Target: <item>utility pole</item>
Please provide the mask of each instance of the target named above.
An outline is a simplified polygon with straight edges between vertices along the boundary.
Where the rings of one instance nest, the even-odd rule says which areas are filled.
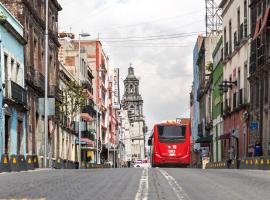
[[[46,20],[45,37],[45,87],[44,104],[44,141],[44,167],[47,168],[47,147],[48,129],[48,0],[46,0]]]

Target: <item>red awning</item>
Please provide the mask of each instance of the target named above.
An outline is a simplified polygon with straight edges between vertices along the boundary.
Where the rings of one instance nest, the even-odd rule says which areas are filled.
[[[270,7],[269,5],[266,9],[264,16],[263,21],[261,25],[260,31],[259,31],[258,35],[261,33],[266,25],[268,19]]]
[[[219,137],[220,140],[230,139],[231,137],[231,133],[226,133],[228,134],[224,134]]]
[[[89,122],[93,121],[93,118],[87,113],[81,113],[80,115],[83,120]]]
[[[258,37],[261,25],[261,18],[259,18],[256,23],[256,26],[255,31],[253,36],[253,40],[254,40]]]
[[[88,144],[94,145],[95,143],[95,142],[87,138],[82,138],[80,139],[82,143],[83,142],[84,142]]]

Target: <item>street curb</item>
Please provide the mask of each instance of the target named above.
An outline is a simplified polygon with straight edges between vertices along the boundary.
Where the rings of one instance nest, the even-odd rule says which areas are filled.
[[[233,160],[230,168],[229,169],[238,169],[245,170],[243,169],[254,170],[270,170],[270,157],[257,157],[253,158],[247,158],[240,160]],[[206,169],[228,169],[227,165],[227,162],[211,162],[206,164]]]

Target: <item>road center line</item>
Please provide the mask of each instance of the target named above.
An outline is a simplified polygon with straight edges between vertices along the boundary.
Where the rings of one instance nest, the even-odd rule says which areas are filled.
[[[148,198],[148,168],[144,168],[140,181],[138,190],[135,197],[135,200],[147,200]]]
[[[169,184],[172,188],[176,195],[178,199],[179,200],[190,200],[190,199],[183,189],[172,176],[169,175],[165,170],[159,169],[159,170],[161,173],[165,178],[168,182]]]

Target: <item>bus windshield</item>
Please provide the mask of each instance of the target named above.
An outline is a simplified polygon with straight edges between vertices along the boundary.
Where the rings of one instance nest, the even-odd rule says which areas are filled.
[[[176,141],[183,140],[185,137],[185,126],[173,125],[159,125],[158,128],[158,133],[159,139],[164,141],[172,142],[172,140]]]

